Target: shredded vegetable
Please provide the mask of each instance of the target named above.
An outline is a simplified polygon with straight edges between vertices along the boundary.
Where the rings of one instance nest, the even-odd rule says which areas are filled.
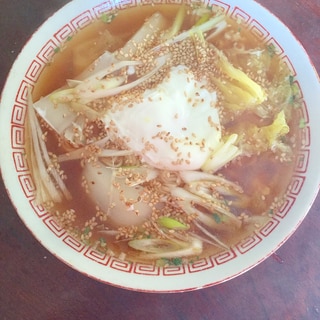
[[[28,124],[27,131],[30,136],[28,146],[30,157],[30,164],[36,184],[37,188],[36,193],[37,199],[37,203],[42,204],[50,201],[61,202],[65,196],[66,199],[71,199],[72,197],[65,185],[60,175],[59,169],[52,165],[52,161],[46,147],[40,125],[35,112],[33,108],[33,104],[31,98],[31,93],[29,90],[28,99]]]

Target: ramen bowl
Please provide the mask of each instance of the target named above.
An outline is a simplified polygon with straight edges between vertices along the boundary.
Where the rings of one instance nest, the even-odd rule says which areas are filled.
[[[25,155],[26,145],[26,120],[29,89],[34,87],[47,64],[51,63],[54,56],[72,38],[74,34],[88,26],[93,20],[110,17],[109,13],[115,10],[123,10],[136,6],[138,2],[119,1],[109,2],[94,0],[87,2],[76,0],[66,5],[52,16],[35,32],[18,57],[11,70],[2,94],[0,113],[1,155],[1,173],[9,195],[20,217],[36,239],[55,256],[66,264],[85,275],[107,284],[131,290],[153,292],[179,292],[193,290],[215,285],[231,279],[249,270],[267,258],[285,242],[302,222],[318,192],[320,180],[320,173],[317,156],[320,152],[319,127],[316,123],[320,116],[320,87],[318,78],[305,51],[288,29],[273,15],[254,1],[246,1],[239,6],[238,1],[232,0],[219,1],[211,0],[210,5],[217,8],[235,20],[242,21],[248,30],[272,49],[288,67],[293,75],[302,101],[299,111],[304,124],[300,129],[301,141],[293,172],[283,204],[268,220],[229,248],[215,254],[199,258],[186,264],[171,264],[162,266],[138,262],[131,262],[111,254],[101,252],[94,247],[87,245],[65,230],[47,210],[36,202],[35,193],[36,189],[34,179],[31,174],[30,163]],[[149,5],[148,1],[140,1],[140,5]],[[166,4],[165,0],[160,2]]]

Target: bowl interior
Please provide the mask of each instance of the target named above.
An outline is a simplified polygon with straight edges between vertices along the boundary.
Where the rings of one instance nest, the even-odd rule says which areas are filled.
[[[0,156],[2,176],[11,199],[19,215],[33,234],[50,252],[75,269],[100,281],[128,289],[153,292],[174,292],[191,290],[217,284],[232,278],[248,270],[266,258],[280,246],[297,228],[310,208],[319,188],[320,172],[316,156],[320,151],[319,127],[315,122],[320,116],[318,105],[320,100],[320,85],[315,71],[305,51],[288,29],[273,15],[254,1],[246,1],[239,6],[239,2],[235,0],[227,0],[223,1],[211,0],[209,4],[219,7],[232,18],[242,20],[253,34],[263,40],[266,45],[273,45],[282,59],[289,67],[294,75],[303,100],[301,116],[305,121],[305,127],[300,130],[303,142],[289,187],[286,202],[279,211],[264,225],[258,230],[221,254],[204,258],[188,265],[172,266],[162,268],[151,265],[126,262],[99,252],[81,243],[58,225],[55,220],[43,207],[36,205],[34,194],[35,188],[25,155],[25,122],[27,103],[27,89],[34,86],[44,68],[55,53],[75,32],[84,28],[94,20],[116,8],[120,10],[137,5],[137,3],[125,1],[106,2],[95,0],[88,2],[76,0],[69,3],[50,18],[39,28],[26,45],[13,66],[3,91],[0,112],[1,152]],[[160,3],[172,3],[168,0],[164,0]],[[142,5],[150,3],[141,1]]]

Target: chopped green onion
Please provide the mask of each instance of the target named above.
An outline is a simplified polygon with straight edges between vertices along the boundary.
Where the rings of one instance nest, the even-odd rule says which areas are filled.
[[[293,105],[296,99],[296,96],[295,95],[291,95],[289,99],[289,104],[292,105]]]
[[[205,13],[207,14],[202,15],[200,19],[196,22],[195,26],[198,26],[208,21],[211,15],[210,13]]]
[[[99,239],[100,245],[101,247],[105,247],[107,244],[106,240],[104,239],[106,238],[101,238]]]
[[[219,214],[215,213],[213,213],[212,216],[216,223],[218,223],[218,224],[222,222],[222,220]]]
[[[187,230],[188,228],[188,226],[183,223],[182,223],[177,220],[170,217],[162,216],[164,217],[160,217],[157,221],[160,226],[170,229]]]
[[[289,77],[289,81],[291,87],[292,86],[294,82],[294,76],[290,75]]]
[[[168,259],[166,258],[162,258],[162,263],[158,263],[163,266],[168,265],[176,265],[174,266],[182,265],[182,258],[177,257],[175,258]]]
[[[116,13],[112,13],[106,14],[108,13],[103,13],[100,18],[102,22],[109,24],[110,23],[115,19],[116,15]]]
[[[272,58],[276,53],[276,49],[274,45],[275,44],[271,44],[267,46],[267,50],[270,57]]]
[[[302,129],[306,127],[306,120],[303,118],[301,118],[299,122],[299,128]]]
[[[180,30],[184,20],[186,13],[186,11],[185,6],[181,6],[175,18],[174,22],[170,28],[164,32],[162,38],[164,41],[172,38],[177,35]]]
[[[91,230],[89,226],[86,226],[83,232],[84,235],[88,235]]]

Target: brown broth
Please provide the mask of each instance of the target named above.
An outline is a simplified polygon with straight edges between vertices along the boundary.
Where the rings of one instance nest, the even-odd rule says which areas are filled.
[[[100,20],[93,23],[73,36],[53,58],[51,63],[44,69],[33,92],[34,101],[45,95],[66,84],[66,79],[74,77],[106,50],[112,51],[122,46],[142,24],[144,20],[154,12],[159,11],[171,22],[180,6],[173,5],[155,6],[157,5],[134,8],[120,11],[112,23],[108,24],[104,23]],[[251,233],[254,228],[262,226],[269,218],[270,208],[276,198],[281,198],[285,195],[287,187],[290,181],[294,167],[294,161],[288,162],[281,162],[275,158],[274,153],[269,151],[256,156],[244,157],[227,165],[219,172],[230,180],[238,183],[242,186],[247,197],[244,207],[240,211],[261,217],[258,224],[244,224],[240,232],[228,231],[221,231],[220,235],[227,244],[233,245]],[[89,198],[81,184],[81,164],[73,161],[64,163],[62,167],[68,178],[66,182],[68,188],[74,196],[73,201],[56,206],[55,211],[62,212],[71,208],[76,211],[76,219],[70,231],[74,236],[78,237],[85,227],[85,222],[96,216],[97,210],[96,205]],[[240,125],[250,123],[262,125],[261,121],[254,115],[243,114],[227,124],[229,130]],[[109,249],[118,254],[125,251],[129,259],[135,260],[132,249],[128,249],[126,242],[112,243],[110,237],[105,237]],[[264,45],[243,27],[243,32],[247,34],[246,40],[243,44],[247,49],[264,47]],[[279,59],[275,57],[271,61],[267,75],[269,81],[273,79],[278,70]],[[221,37],[215,40],[215,44],[219,49],[228,51],[232,44]],[[297,115],[293,113],[290,121],[291,131],[288,137],[293,140],[297,134],[292,128],[297,127]],[[48,147],[50,151],[57,154],[62,153],[61,148],[57,146],[55,137],[49,137],[50,144]],[[233,63],[242,69],[246,68],[243,58],[228,56]],[[202,256],[218,253],[219,249],[206,244]],[[76,52],[85,53],[85,59],[75,64],[74,59]],[[100,234],[95,232],[91,239],[92,243],[99,242]],[[112,43],[107,43],[103,39],[108,39],[109,33],[115,36]],[[184,22],[184,28],[189,28],[193,21]],[[229,21],[236,28],[240,28],[236,23]],[[130,24],[125,23],[130,18]],[[89,52],[85,48],[91,48]],[[298,148],[298,142],[294,147]]]
[[[115,19],[109,24],[98,19],[74,35],[70,41],[66,42],[62,49],[59,48],[57,54],[55,54],[51,61],[41,74],[33,92],[33,98],[36,102],[40,98],[61,87],[66,84],[66,79],[71,79],[80,73],[86,67],[102,54],[106,50],[113,51],[119,48],[135,33],[145,20],[149,16],[155,11],[159,12],[169,20],[173,19],[178,9],[178,6],[172,5],[158,5],[153,6],[137,7],[119,11]],[[82,52],[91,51],[92,54],[85,53],[87,59],[81,67],[75,68],[73,60],[76,51],[79,50]],[[106,34],[107,30],[117,38],[113,43],[101,40]],[[130,19],[130,24],[127,24],[128,19]],[[99,44],[103,42],[104,46]],[[85,48],[82,44],[86,44]]]

